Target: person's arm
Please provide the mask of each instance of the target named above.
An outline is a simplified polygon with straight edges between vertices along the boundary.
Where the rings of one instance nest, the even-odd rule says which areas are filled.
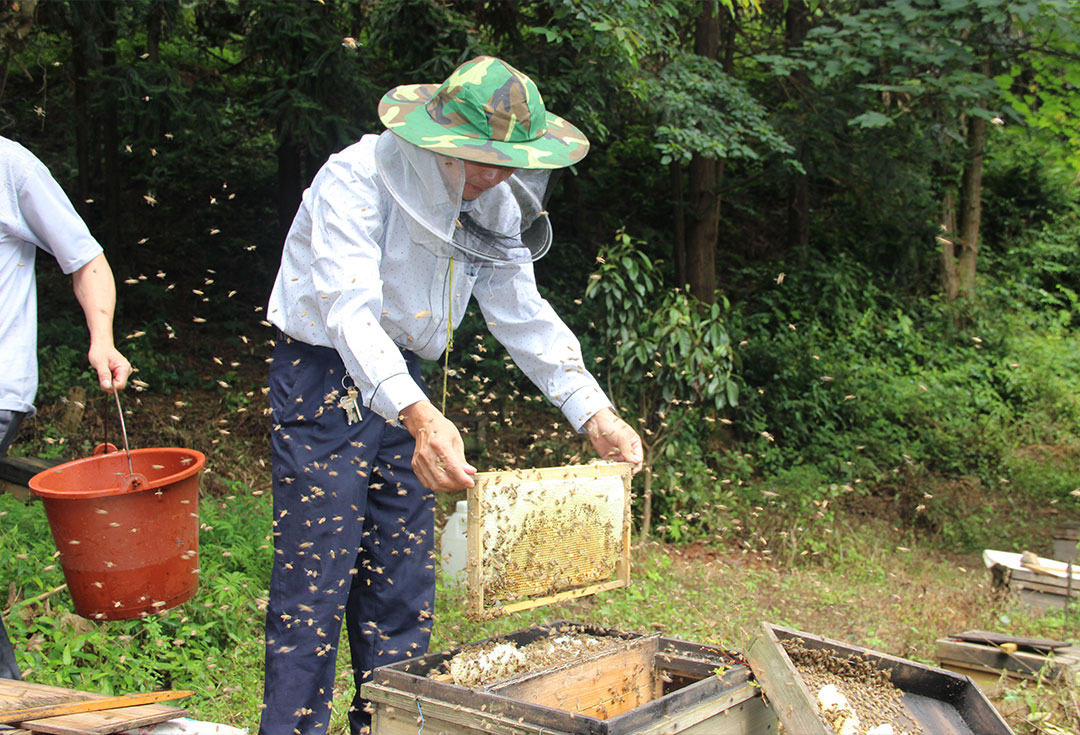
[[[113,336],[113,318],[116,300],[116,292],[113,274],[104,254],[100,254],[72,274],[74,292],[85,316],[90,338],[88,357],[91,366],[96,372],[101,388],[106,391],[123,390],[132,371],[130,363],[115,347]]]
[[[40,248],[55,257],[63,272],[72,275],[74,291],[85,315],[90,335],[89,361],[103,390],[123,389],[131,372],[131,365],[115,348],[112,331],[116,292],[113,275],[101,248],[75,210],[68,197],[43,164],[38,161],[18,192],[20,211]]]
[[[631,426],[620,419],[611,408],[611,402],[585,367],[578,340],[537,290],[531,263],[518,266],[491,266],[478,282],[474,292],[491,332],[509,352],[515,363],[564,414],[575,430],[587,433],[597,452],[604,459],[629,462],[635,465],[635,472],[641,470],[643,459],[640,438]]]

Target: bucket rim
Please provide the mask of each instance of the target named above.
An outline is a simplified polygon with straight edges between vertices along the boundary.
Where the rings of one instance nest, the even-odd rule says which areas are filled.
[[[151,454],[160,455],[173,455],[180,454],[192,458],[190,464],[178,472],[148,481],[146,485],[130,486],[119,486],[89,490],[63,490],[43,486],[51,476],[61,474],[65,471],[77,466],[102,461],[102,457],[109,457],[124,452],[117,452],[80,458],[63,463],[42,471],[29,479],[28,486],[34,494],[44,499],[92,499],[133,494],[166,486],[186,479],[196,474],[204,468],[206,461],[206,455],[199,450],[177,447],[149,447],[129,450],[132,456]]]

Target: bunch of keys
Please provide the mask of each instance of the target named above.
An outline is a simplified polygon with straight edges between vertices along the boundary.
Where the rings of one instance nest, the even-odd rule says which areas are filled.
[[[358,402],[358,391],[354,385],[347,387],[347,395],[339,400],[339,407],[345,411],[347,420],[349,426],[362,420]]]

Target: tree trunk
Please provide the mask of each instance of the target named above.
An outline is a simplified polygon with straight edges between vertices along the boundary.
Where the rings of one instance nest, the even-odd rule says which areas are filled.
[[[704,303],[711,304],[715,301],[716,279],[716,252],[718,240],[720,205],[720,197],[716,192],[720,178],[720,161],[694,154],[689,167],[689,192],[690,216],[687,228],[687,251],[685,261],[690,292]]]
[[[706,303],[714,303],[716,287],[716,252],[718,241],[720,214],[720,198],[718,192],[723,170],[723,162],[695,154],[689,164],[688,191],[689,216],[686,225],[686,247],[685,268],[691,294]],[[719,58],[721,35],[720,15],[717,4],[704,3],[695,25],[695,54],[715,60]]]
[[[302,187],[301,154],[298,146],[284,139],[279,145],[277,151],[278,170],[277,175],[277,204],[280,234],[280,240],[284,241],[300,203],[303,191]]]
[[[809,252],[810,230],[810,201],[808,177],[805,173],[795,173],[789,185],[786,237],[788,248],[797,252],[800,262],[805,263]],[[801,0],[789,0],[785,17],[785,44],[788,51],[800,48],[809,29],[809,13],[806,3]],[[796,70],[788,77],[794,95],[799,96],[810,84],[807,74],[801,70]]]
[[[652,484],[653,476],[651,467],[652,465],[653,451],[647,447],[644,450],[644,462],[643,471],[644,479],[642,515],[640,538],[642,542],[646,541],[649,537],[651,533],[652,513]]]
[[[148,59],[152,64],[156,64],[160,63],[160,47],[162,35],[162,27],[164,19],[164,9],[161,2],[154,2],[148,10],[146,18],[147,42],[147,49]]]
[[[684,288],[688,283],[689,278],[687,269],[686,254],[686,241],[685,206],[683,188],[683,168],[678,162],[672,162],[669,167],[673,205],[673,248],[676,283],[677,288]]]
[[[74,70],[74,93],[76,128],[77,199],[84,202],[89,196],[91,176],[90,169],[92,156],[91,149],[91,129],[92,121],[89,102],[91,95],[89,76],[95,65],[93,43],[84,37],[88,30],[83,23],[81,28],[76,20],[76,26],[72,30],[72,54]]]
[[[119,158],[120,140],[116,98],[116,85],[115,78],[117,29],[116,14],[116,4],[107,2],[102,6],[103,18],[101,38],[101,54],[102,66],[108,74],[113,75],[113,80],[105,82],[107,86],[103,91],[112,102],[106,105],[102,127],[102,138],[105,190],[105,209],[106,213],[105,232],[106,247],[115,248],[120,241],[120,163]]]
[[[973,117],[969,120],[967,134],[967,145],[968,155],[963,172],[959,218],[959,239],[960,251],[956,259],[958,296],[973,296],[976,291],[976,271],[981,219],[981,198],[985,148],[987,133],[987,121],[981,117]]]
[[[952,303],[957,297],[959,291],[957,271],[956,252],[956,239],[957,223],[954,191],[948,189],[943,198],[941,208],[940,232],[936,239],[941,248],[942,286],[947,303]]]

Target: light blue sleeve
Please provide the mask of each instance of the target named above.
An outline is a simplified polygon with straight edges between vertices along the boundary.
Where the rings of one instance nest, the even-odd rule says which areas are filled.
[[[72,274],[104,251],[75,210],[70,200],[43,164],[38,164],[27,178],[19,192],[19,209],[28,227],[37,240],[36,245],[53,256],[65,274]]]

